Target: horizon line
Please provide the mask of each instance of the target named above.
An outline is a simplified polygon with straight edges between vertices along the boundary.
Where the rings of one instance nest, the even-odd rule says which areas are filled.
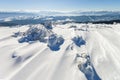
[[[65,13],[70,12],[79,12],[77,11],[82,12],[99,12],[103,11],[114,12],[120,12],[120,10],[67,10],[69,11],[63,10],[30,10],[27,9],[23,10],[0,10],[0,12],[61,12]]]

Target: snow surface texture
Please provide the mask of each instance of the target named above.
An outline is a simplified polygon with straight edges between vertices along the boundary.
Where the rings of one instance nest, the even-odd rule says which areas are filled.
[[[56,25],[51,29],[50,30],[46,28],[42,25],[29,25],[18,27],[11,28],[7,27],[0,27],[0,76],[0,80],[120,80],[120,60],[119,56],[120,50],[119,51],[120,45],[120,31],[119,33],[120,28],[120,24],[109,25],[101,24],[84,24],[68,23],[70,24],[60,25]],[[57,47],[57,51],[53,49]],[[41,35],[42,37],[42,42],[41,39]],[[23,39],[23,41],[19,40]]]

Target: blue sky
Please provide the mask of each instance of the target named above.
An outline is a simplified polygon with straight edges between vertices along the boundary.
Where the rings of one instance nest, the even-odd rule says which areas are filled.
[[[101,10],[115,10],[119,11],[120,9],[120,0],[0,0],[0,10],[6,10],[4,11],[9,10],[40,10],[45,11],[43,10],[47,11],[49,10],[62,11],[73,11],[80,10],[85,11],[90,10],[88,11]]]

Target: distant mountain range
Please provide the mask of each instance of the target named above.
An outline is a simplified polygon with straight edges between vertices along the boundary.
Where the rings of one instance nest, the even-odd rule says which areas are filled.
[[[23,12],[18,11],[16,12],[0,12],[0,26],[10,26],[19,25],[34,24],[39,24],[43,23],[47,21],[50,21],[58,23],[64,23],[62,24],[70,22],[83,23],[104,23],[109,24],[110,22],[110,24],[115,22],[120,23],[120,12],[118,11],[93,11],[83,12],[79,11],[67,12],[63,12],[51,11],[47,11],[31,12],[27,12],[23,11]]]
[[[17,11],[9,12],[11,11],[6,12],[8,11],[4,12],[6,11],[2,11],[1,10],[0,15],[2,14],[6,15],[4,14],[10,14],[23,15],[36,15],[49,16],[85,16],[94,15],[95,17],[95,15],[99,16],[104,15],[120,15],[120,11],[76,11],[66,12],[52,11],[41,11],[35,12],[21,11]]]

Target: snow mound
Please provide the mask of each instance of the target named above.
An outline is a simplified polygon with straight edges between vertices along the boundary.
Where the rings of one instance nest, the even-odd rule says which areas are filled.
[[[72,25],[68,28],[77,28],[77,26],[76,25]]]
[[[15,52],[12,54],[12,58],[16,59],[15,60],[15,64],[26,61],[28,59],[32,56],[32,54],[22,55],[19,53]]]
[[[23,62],[30,58],[31,57],[36,54],[36,53],[39,49],[39,47],[35,47],[34,49],[34,47],[36,43],[33,44],[32,43],[30,47],[29,45],[29,49],[31,50],[27,50],[27,48],[23,48],[14,50],[14,52],[13,52],[11,57],[15,60],[15,64],[17,64],[21,62]]]
[[[42,24],[46,27],[44,28],[51,29],[52,29],[52,22],[50,21],[46,21]]]
[[[21,43],[26,42],[39,40],[41,42],[46,42],[46,37],[48,37],[52,32],[44,27],[44,26],[40,24],[38,25],[34,25],[30,26],[30,28],[26,31],[22,37],[22,38],[19,39],[20,44]]]
[[[90,56],[89,55],[81,56],[78,54],[77,53],[77,58],[82,58],[80,59],[78,59],[82,62],[79,62],[78,67],[81,72],[83,72],[87,79],[88,80],[102,80],[100,78],[96,72],[90,60]],[[80,60],[84,60],[82,61]]]
[[[51,50],[56,51],[60,49],[60,44],[61,46],[64,42],[64,40],[62,36],[58,36],[57,34],[53,34],[49,36],[48,42],[48,46]]]
[[[25,33],[23,32],[18,31],[20,32],[16,32],[11,36],[14,37],[24,36]]]
[[[72,39],[72,40],[79,48],[81,45],[85,45],[86,43],[84,39],[83,41],[83,38],[79,36],[77,36]]]

